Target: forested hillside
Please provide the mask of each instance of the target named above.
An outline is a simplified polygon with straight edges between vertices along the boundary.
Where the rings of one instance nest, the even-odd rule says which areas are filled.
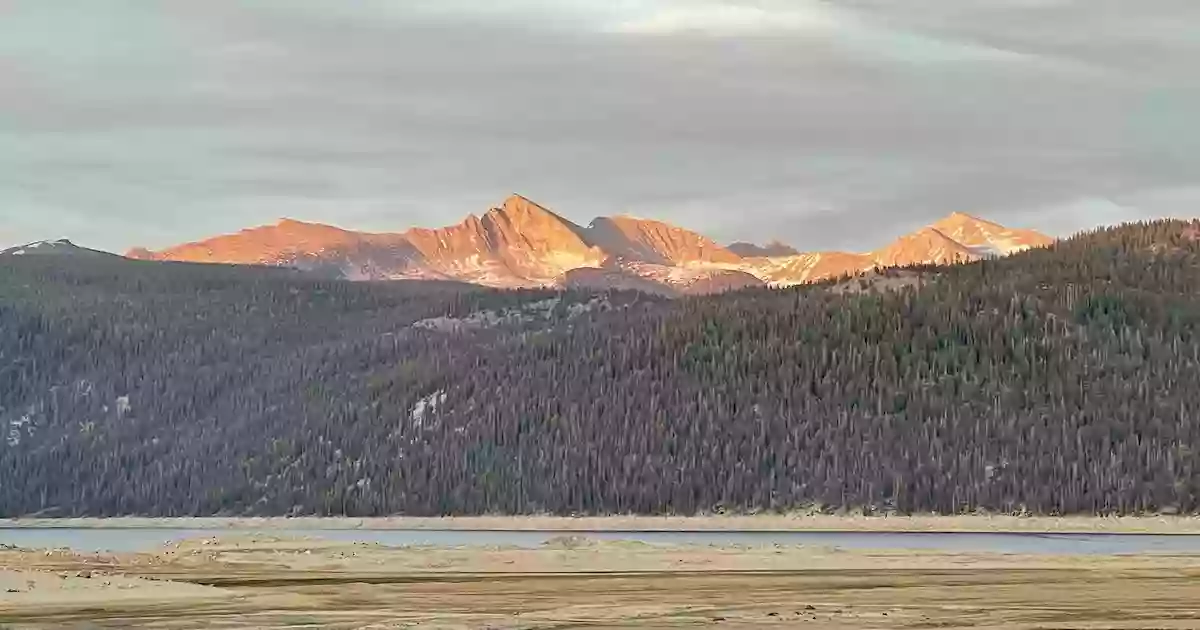
[[[679,513],[820,506],[950,512],[972,510],[1107,513],[1200,509],[1200,227],[1166,221],[1106,229],[1004,259],[784,290],[759,289],[672,301],[640,294],[502,293],[450,284],[321,281],[281,270],[111,260],[5,259],[0,265],[0,475],[0,515],[204,514]]]

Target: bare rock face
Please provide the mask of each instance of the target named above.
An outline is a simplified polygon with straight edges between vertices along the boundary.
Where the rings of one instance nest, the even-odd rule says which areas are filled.
[[[662,222],[625,216],[596,218],[587,229],[587,235],[590,241],[613,257],[633,261],[664,265],[687,265],[699,263],[737,264],[741,261],[741,257],[700,234]]]
[[[914,233],[902,237],[889,246],[874,253],[873,259],[878,266],[886,267],[905,266],[919,264],[950,264],[970,262],[979,259],[980,255],[966,246],[952,239],[936,228],[926,227]]]
[[[141,249],[130,251],[126,257],[153,260],[167,260],[185,262],[243,264],[287,265],[304,258],[332,251],[344,250],[364,242],[365,235],[324,225],[306,223],[290,219],[282,219],[277,224],[247,229],[232,235],[221,236],[199,242],[184,244],[158,252]]]
[[[400,234],[368,234],[287,219],[275,224],[155,252],[135,250],[126,255],[131,258],[207,263],[255,264],[298,267],[304,269],[339,269],[346,278],[362,280],[409,279],[452,279],[499,287],[525,287],[544,286],[570,268],[600,264],[606,256],[588,245],[578,236],[579,227],[526,199],[515,195],[498,208],[492,209],[481,218],[472,215],[458,225],[436,229],[414,229]]]
[[[592,247],[581,238],[578,226],[523,197],[514,194],[500,207],[488,211],[482,218],[472,215],[456,226],[432,230],[414,229],[401,235],[422,255],[426,274],[500,287],[534,287],[551,285],[554,279],[570,269],[599,265],[606,257],[604,253]]]
[[[623,216],[596,218],[586,229],[518,194],[480,216],[470,215],[457,225],[434,229],[415,228],[403,233],[371,234],[287,219],[273,224],[153,252],[141,249],[128,252],[130,259],[285,266],[357,280],[420,279],[459,281],[500,288],[539,287],[585,288],[594,290],[631,289],[674,296],[711,293],[765,285],[782,287],[865,273],[877,268],[926,264],[953,264],[1050,244],[1053,239],[1029,230],[1013,230],[959,212],[870,253],[830,252],[801,253],[777,242],[764,247],[741,242],[727,248],[700,234],[659,221]]]
[[[278,266],[324,272],[354,280],[377,280],[403,276],[403,272],[420,264],[420,256],[406,240],[396,235],[359,233],[319,224],[307,223],[290,219],[282,219],[277,224],[244,230],[238,233],[182,245],[157,252],[141,249],[132,250],[125,255],[130,258],[145,260]]]
[[[485,215],[481,222],[489,238],[490,251],[509,268],[512,273],[536,283],[545,284],[570,269],[600,264],[607,256],[603,251],[588,244],[581,236],[582,230],[571,222],[520,196],[513,196],[508,199],[502,208],[492,210]]]
[[[995,255],[1006,255],[1037,247],[1044,247],[1050,245],[1054,239],[1032,230],[1022,229],[1012,229],[959,212],[957,212],[931,226],[951,239],[982,256]]]

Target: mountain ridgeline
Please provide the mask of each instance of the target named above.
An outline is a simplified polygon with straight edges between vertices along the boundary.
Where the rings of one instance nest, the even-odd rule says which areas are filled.
[[[949,266],[910,266],[787,289],[758,288],[673,301],[642,292],[500,291],[446,282],[353,283],[284,269],[47,256],[6,257],[0,270],[0,515],[183,515],[585,513],[669,513],[836,508],[954,513],[969,511],[1112,514],[1200,510],[1200,225],[1162,221],[1104,229],[1007,257]]]
[[[885,266],[973,261],[986,256],[1007,254],[1049,244],[1053,239],[1029,230],[1013,230],[959,212],[879,250],[866,253],[822,252],[805,254],[779,243],[762,246],[739,242],[726,247],[692,231],[655,220],[621,216],[596,218],[585,228],[525,198],[515,194],[498,207],[450,227],[381,234],[365,233],[291,220],[153,252],[141,248],[128,253],[128,257],[147,260],[285,266],[352,280],[436,279],[458,281],[498,288],[636,289],[671,296],[708,294],[763,285],[782,287],[828,279]]]

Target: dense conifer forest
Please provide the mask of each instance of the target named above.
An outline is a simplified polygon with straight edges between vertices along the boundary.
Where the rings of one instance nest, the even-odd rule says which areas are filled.
[[[756,289],[677,301],[631,293],[501,292],[430,282],[356,283],[319,279],[284,270],[62,257],[8,257],[0,261],[0,515],[189,515],[575,513],[687,513],[798,508],[1111,514],[1200,510],[1200,227],[1182,222],[1162,221],[1101,230],[1011,257],[946,268],[917,268],[787,290]]]

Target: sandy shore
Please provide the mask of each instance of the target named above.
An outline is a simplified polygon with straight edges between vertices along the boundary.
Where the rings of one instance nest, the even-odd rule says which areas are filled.
[[[619,516],[567,518],[547,516],[513,517],[508,516],[427,518],[401,517],[371,518],[158,518],[136,517],[101,519],[0,519],[0,528],[154,528],[279,530],[312,529],[539,531],[583,532],[590,531],[834,531],[859,532],[966,532],[1200,534],[1200,516],[1088,517],[948,516],[882,516],[876,517],[817,515],[755,515],[748,516],[661,517]]]
[[[1094,556],[1031,556],[978,553],[840,551],[835,549],[768,545],[720,548],[705,546],[668,547],[631,542],[603,542],[566,534],[538,548],[394,548],[374,544],[313,541],[285,536],[253,537],[216,533],[212,538],[174,543],[147,554],[77,554],[62,550],[0,550],[0,627],[25,628],[346,628],[542,629],[587,628],[752,628],[795,627],[854,629],[928,628],[1121,630],[1200,627],[1200,555]]]

